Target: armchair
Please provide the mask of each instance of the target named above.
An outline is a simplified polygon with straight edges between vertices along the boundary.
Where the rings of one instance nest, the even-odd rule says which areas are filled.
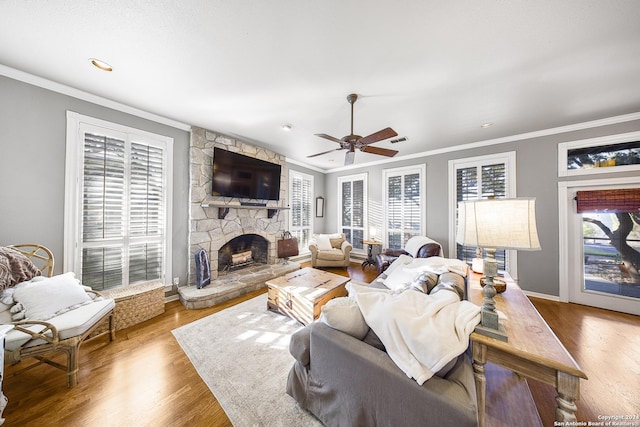
[[[442,256],[443,253],[441,245],[437,242],[425,236],[414,236],[409,239],[406,244],[404,249],[388,249],[376,255],[376,268],[379,275],[386,270],[392,262],[393,262],[401,255],[408,255],[417,258],[426,258],[434,256]]]
[[[111,341],[115,340],[114,300],[104,298],[98,293],[80,284],[73,272],[53,276],[54,259],[51,251],[41,245],[18,245],[11,247],[0,247],[0,290],[2,290],[0,308],[0,323],[13,326],[5,337],[5,358],[15,364],[25,358],[31,357],[67,372],[67,387],[74,387],[78,381],[77,377],[80,346],[86,339],[108,334]],[[48,354],[61,352],[66,354],[67,364],[63,365],[48,358]],[[103,332],[95,333],[104,321],[108,321],[108,328]],[[31,259],[44,267],[38,268]],[[41,271],[47,271],[47,277],[41,275]],[[32,365],[23,369],[29,369]]]
[[[344,233],[336,234],[314,234],[310,242],[309,247],[312,257],[311,259],[312,267],[348,267],[350,260],[350,255],[352,248],[351,242],[347,241]]]

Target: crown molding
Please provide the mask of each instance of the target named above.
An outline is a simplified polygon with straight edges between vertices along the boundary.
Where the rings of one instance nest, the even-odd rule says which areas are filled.
[[[190,131],[191,125],[145,111],[105,98],[59,83],[40,77],[25,72],[0,64],[0,74],[13,79],[62,94],[89,102],[139,117],[145,119],[186,131]]]
[[[397,157],[359,164],[355,168],[347,166],[340,167],[326,170],[326,173],[331,173],[391,163],[447,153],[507,143],[553,135],[626,122],[640,120],[640,112],[636,112],[623,115],[600,119],[536,131],[519,134],[487,140],[480,141],[443,148],[431,150]]]

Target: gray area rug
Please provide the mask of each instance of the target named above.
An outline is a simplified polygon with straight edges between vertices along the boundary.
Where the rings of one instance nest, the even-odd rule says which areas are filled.
[[[303,325],[287,317],[267,310],[267,294],[252,299],[171,331],[198,372],[219,402],[234,426],[317,426],[322,425],[315,417],[298,406],[296,401],[285,392],[286,380],[294,361],[288,350],[291,335]]]

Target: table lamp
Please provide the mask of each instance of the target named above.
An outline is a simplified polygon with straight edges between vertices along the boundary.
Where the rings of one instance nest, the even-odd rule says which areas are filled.
[[[497,263],[495,259],[496,249],[541,250],[538,238],[535,216],[535,198],[516,198],[506,199],[499,199],[479,200],[459,202],[458,207],[458,225],[456,235],[456,242],[463,245],[476,246],[484,249],[487,255],[483,264],[483,271],[486,278],[483,290],[484,299],[481,314],[481,324],[475,329],[478,333],[504,341],[508,340],[503,326],[499,324],[498,314],[495,309],[495,294],[494,279],[498,274]]]

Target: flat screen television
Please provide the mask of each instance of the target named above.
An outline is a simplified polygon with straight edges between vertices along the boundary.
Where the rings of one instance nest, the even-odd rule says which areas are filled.
[[[264,200],[279,200],[280,191],[281,165],[243,155],[219,148],[214,148],[212,186],[212,195],[217,196]]]

